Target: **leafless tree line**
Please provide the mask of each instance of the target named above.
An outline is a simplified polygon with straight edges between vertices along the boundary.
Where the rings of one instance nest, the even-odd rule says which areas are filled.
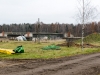
[[[0,32],[34,32],[49,33],[65,33],[69,32],[75,36],[81,36],[82,28],[82,24],[76,24],[78,25],[70,24],[63,24],[55,23],[47,24],[43,23],[39,26],[36,24],[22,23],[24,24],[9,24],[11,25],[6,24],[0,25]],[[100,22],[96,23],[98,22],[94,22],[86,24],[85,25],[84,32],[84,36],[86,36],[92,33],[100,33]]]

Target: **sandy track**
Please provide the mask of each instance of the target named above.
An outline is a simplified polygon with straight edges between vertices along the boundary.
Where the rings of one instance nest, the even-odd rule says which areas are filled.
[[[96,75],[100,74],[100,53],[95,53],[97,54],[85,55],[81,55],[73,57],[66,57],[57,59],[43,60],[30,60],[32,59],[28,60],[1,60],[1,63],[6,66],[1,66],[0,69],[0,75]],[[6,65],[7,64],[9,65]]]

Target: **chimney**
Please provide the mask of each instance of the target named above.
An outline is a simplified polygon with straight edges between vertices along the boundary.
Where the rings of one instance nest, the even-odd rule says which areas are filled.
[[[29,37],[30,32],[27,32],[27,37]]]
[[[68,37],[70,37],[70,32],[68,32]]]
[[[4,32],[3,30],[2,35],[4,38]]]

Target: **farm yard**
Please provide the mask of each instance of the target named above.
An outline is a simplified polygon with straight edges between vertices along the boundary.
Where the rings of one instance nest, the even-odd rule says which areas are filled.
[[[80,44],[80,40],[76,41],[75,42],[71,47],[67,47],[67,44],[65,39],[59,40],[54,40],[45,42],[35,43],[32,41],[16,41],[0,42],[0,48],[13,49],[14,49],[18,46],[22,45],[24,49],[24,53],[20,53],[10,54],[11,55],[0,53],[0,75],[48,75],[67,75],[99,75],[100,73],[100,50],[99,45],[100,47],[100,42],[98,38],[100,37],[98,34],[92,34],[88,36],[84,39],[85,43],[86,46],[84,46],[84,50],[82,52]],[[46,47],[50,45],[55,45],[60,47],[60,49],[58,50],[51,49],[49,50],[44,50],[41,48]],[[94,38],[96,37],[97,39]]]
[[[100,0],[93,0],[95,1],[89,0],[69,0],[71,1],[65,0],[14,0],[10,0],[10,2],[6,2],[9,0],[0,0],[1,11],[0,12],[0,42],[0,75],[100,75],[100,23],[99,16],[100,18],[99,11],[100,13],[99,6]]]

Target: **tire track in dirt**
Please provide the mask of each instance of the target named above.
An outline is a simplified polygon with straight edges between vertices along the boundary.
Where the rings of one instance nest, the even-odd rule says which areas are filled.
[[[80,62],[76,64],[78,65],[73,65],[72,63],[71,67],[63,66],[65,67],[62,66],[63,69],[57,70],[57,72],[53,74],[47,74],[50,75],[67,75],[65,74],[70,75],[79,75],[77,74],[81,75],[86,75],[85,74],[83,74],[85,71],[86,74],[87,75],[88,75],[86,72],[87,70],[90,71],[89,68],[91,69],[91,67],[94,67],[98,65],[96,64],[100,65],[99,61],[100,62],[97,58],[94,62],[94,59],[93,61],[89,61],[93,63],[90,63],[86,62],[84,63]],[[65,69],[63,68],[66,67]],[[96,61],[96,62],[95,63],[95,61]],[[81,63],[81,64],[80,65],[80,63]],[[97,65],[94,65],[95,64]],[[99,65],[99,67],[100,67],[100,66]]]
[[[96,53],[98,54],[85,55],[87,56],[80,57],[70,60],[56,63],[52,64],[54,63],[50,64],[45,64],[41,66],[37,67],[33,69],[30,69],[25,71],[17,72],[13,72],[6,74],[0,74],[1,75],[89,75],[89,73],[92,75],[93,75],[93,74],[95,70],[94,68],[99,68],[100,71],[100,67],[99,64],[100,66],[100,53]],[[98,74],[99,72],[99,71],[97,72]]]

